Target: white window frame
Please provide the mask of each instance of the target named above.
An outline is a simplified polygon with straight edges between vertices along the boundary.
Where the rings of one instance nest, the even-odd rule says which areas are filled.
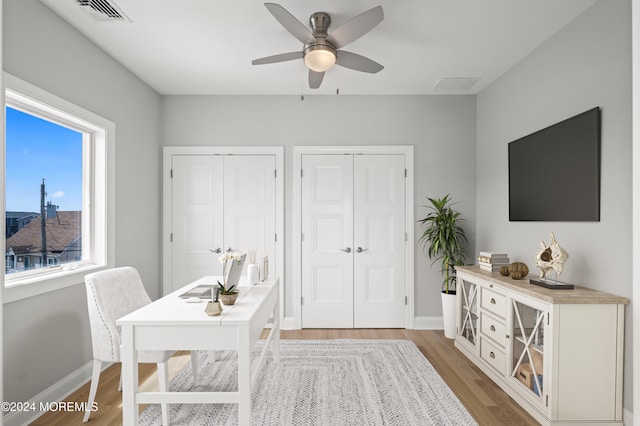
[[[61,98],[7,73],[3,73],[4,95],[3,114],[8,106],[47,120],[52,121],[83,133],[83,198],[82,213],[83,259],[78,262],[72,262],[54,266],[11,274],[4,276],[4,304],[82,283],[84,282],[84,275],[99,269],[113,267],[115,254],[115,210],[114,205],[115,197],[114,188],[115,180],[114,165],[115,127],[114,123]],[[3,136],[2,155],[3,159],[1,167],[4,174],[6,143]],[[5,197],[5,185],[1,194]]]

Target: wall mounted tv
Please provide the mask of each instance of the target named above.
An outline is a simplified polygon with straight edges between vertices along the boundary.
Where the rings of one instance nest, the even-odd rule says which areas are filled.
[[[516,140],[508,144],[509,178],[509,221],[600,221],[600,108],[597,107]]]

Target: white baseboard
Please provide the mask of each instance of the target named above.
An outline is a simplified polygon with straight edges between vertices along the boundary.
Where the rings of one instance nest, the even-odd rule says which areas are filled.
[[[90,361],[75,371],[63,378],[28,401],[29,405],[38,408],[42,406],[47,406],[52,403],[63,401],[67,397],[90,380],[92,375],[93,361]],[[38,410],[34,411],[10,412],[5,414],[3,418],[3,422],[5,426],[20,426],[27,425],[45,413]],[[103,363],[103,370],[109,367],[112,363]]]
[[[443,317],[414,317],[414,325],[413,329],[420,330],[444,330]]]
[[[421,330],[419,329],[428,330],[441,330],[444,328],[443,321],[442,317],[414,317],[414,323],[412,329]],[[283,330],[295,330],[300,328],[295,326],[295,322],[294,317],[290,316],[288,317],[284,317],[282,321],[281,328]]]

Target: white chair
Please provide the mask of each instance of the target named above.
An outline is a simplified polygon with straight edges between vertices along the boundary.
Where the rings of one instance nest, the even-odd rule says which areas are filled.
[[[94,401],[103,362],[121,362],[121,342],[120,327],[116,327],[116,320],[130,313],[151,302],[150,298],[146,292],[137,270],[131,267],[120,267],[85,275],[85,281],[92,340],[93,354],[93,370],[87,408],[83,421],[88,422],[91,412],[90,408]],[[168,391],[168,360],[174,353],[169,351],[138,351],[138,359],[139,363],[156,363],[157,367],[159,387],[161,392]],[[194,384],[197,383],[199,368],[197,352],[192,351],[191,356],[192,367],[194,372]],[[161,404],[163,425],[169,425],[168,408],[167,404]],[[120,391],[122,378],[120,378]]]

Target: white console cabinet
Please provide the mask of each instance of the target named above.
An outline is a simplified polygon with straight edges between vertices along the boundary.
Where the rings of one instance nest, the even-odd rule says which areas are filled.
[[[517,280],[481,270],[478,266],[457,267],[457,330],[455,346],[460,350],[539,422],[546,425],[577,425],[581,424],[622,425],[622,403],[624,320],[624,306],[629,299],[577,286],[572,290],[553,290],[530,284],[529,279]]]

